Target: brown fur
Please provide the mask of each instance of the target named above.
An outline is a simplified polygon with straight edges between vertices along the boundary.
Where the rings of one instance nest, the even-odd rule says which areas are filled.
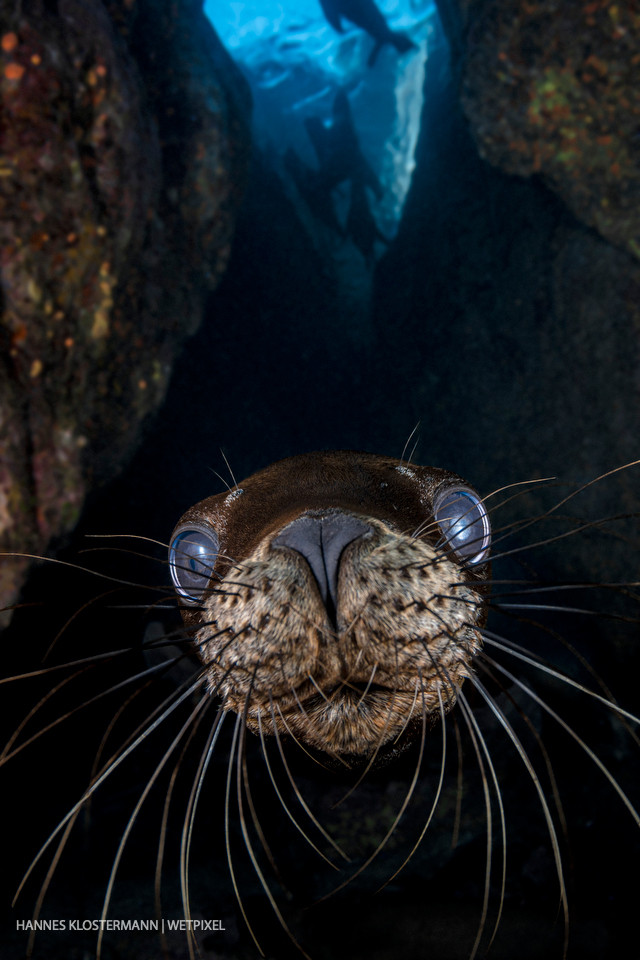
[[[483,585],[488,575],[488,564],[461,567],[450,550],[436,544],[443,536],[433,520],[433,497],[440,488],[465,484],[458,476],[435,468],[407,466],[391,458],[339,451],[304,455],[281,461],[247,479],[229,493],[212,497],[190,509],[179,523],[210,523],[220,537],[220,555],[208,595],[196,611],[184,606],[185,618],[193,629],[211,690],[221,694],[224,707],[244,716],[249,730],[292,734],[310,746],[333,754],[368,756],[403,733],[410,719],[438,714],[440,701],[449,710],[481,644],[479,629],[484,622]],[[340,561],[336,629],[329,620],[309,565],[295,550],[272,545],[285,526],[301,515],[327,515],[335,510],[365,520],[372,531],[347,546]]]

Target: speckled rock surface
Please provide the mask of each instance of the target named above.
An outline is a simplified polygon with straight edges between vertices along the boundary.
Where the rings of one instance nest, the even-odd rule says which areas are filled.
[[[538,173],[579,219],[600,232],[609,241],[640,258],[640,10],[636,4],[578,0],[491,0],[466,7],[468,29],[462,100],[482,157],[507,172],[527,176]]]
[[[225,267],[246,164],[250,103],[242,81],[196,3],[113,0],[107,9],[101,2],[62,0],[58,5],[2,1],[1,7],[0,70],[0,265],[2,280],[0,348],[0,550],[38,552],[74,525],[89,490],[115,474],[134,449],[143,421],[163,400],[173,361],[182,339],[198,327],[206,294],[215,287]],[[27,561],[4,559],[0,573],[1,605],[14,601]]]

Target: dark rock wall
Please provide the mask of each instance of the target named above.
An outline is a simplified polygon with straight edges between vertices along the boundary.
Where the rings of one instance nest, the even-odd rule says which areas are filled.
[[[525,176],[538,173],[580,219],[616,245],[640,258],[640,11],[635,3],[612,3],[607,0],[535,0],[525,3],[514,0],[493,0],[470,9],[464,71],[463,103],[482,156],[503,170]]]
[[[241,196],[248,142],[249,97],[240,76],[196,3],[95,2],[64,0],[56,4],[3,0],[1,15],[0,223],[2,284],[0,358],[2,446],[0,452],[0,541],[2,549],[37,553],[75,524],[88,492],[116,474],[139,440],[141,424],[162,403],[176,352],[183,338],[199,326],[204,297],[217,283],[227,261],[236,208]],[[15,597],[26,561],[3,562],[0,589],[6,604]]]
[[[559,160],[566,133],[552,109],[547,123],[529,126],[528,146],[549,161],[539,171],[507,142],[505,130],[530,115],[505,75],[500,34],[487,25],[495,20],[505,32],[520,23],[511,3],[474,5],[467,12],[466,54],[449,68],[447,51],[441,47],[429,61],[417,168],[398,239],[378,266],[374,310],[377,334],[378,381],[387,373],[400,386],[394,404],[385,401],[377,417],[382,425],[399,416],[421,423],[422,442],[417,455],[421,462],[446,463],[490,491],[505,482],[552,475],[585,481],[638,457],[637,414],[639,403],[640,268],[632,246],[637,216],[638,148],[631,156],[629,112],[618,102],[636,102],[632,72],[620,69],[609,99],[612,156],[607,167],[584,141],[569,166]],[[523,29],[519,40],[539,52],[541,77],[546,73],[545,55],[558,59],[559,29],[569,48],[589,48],[592,28],[577,21],[568,33],[567,16],[585,11],[562,4],[557,20]],[[633,472],[593,489],[593,517],[637,509],[637,481]],[[562,560],[574,572],[590,570],[593,577],[628,576],[626,548],[614,544],[604,557],[587,552],[572,558],[573,540]],[[584,120],[591,98],[588,85],[571,109]],[[596,208],[611,210],[612,234],[593,213]],[[621,64],[628,64],[627,40],[618,49]],[[619,154],[621,167],[615,177],[610,168]]]

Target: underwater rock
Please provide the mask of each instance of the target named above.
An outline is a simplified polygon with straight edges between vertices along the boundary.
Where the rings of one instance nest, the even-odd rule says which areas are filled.
[[[136,447],[144,419],[161,404],[180,341],[198,327],[206,294],[215,287],[225,267],[248,156],[249,97],[243,81],[196,3],[114,0],[108,6],[79,0],[16,4],[3,0],[0,48],[2,143],[0,158],[0,224],[2,281],[0,363],[0,549],[41,553],[52,539],[72,529],[90,489],[114,476]],[[6,605],[15,600],[27,561],[4,561],[0,581],[0,596]]]
[[[524,5],[515,0],[494,0],[468,6],[467,58],[464,69],[462,102],[483,158],[507,172],[527,176],[538,173],[581,221],[600,232],[606,239],[640,259],[640,86],[637,81],[640,64],[640,14],[634,4],[613,4],[605,0],[586,3],[581,0],[533,0]]]

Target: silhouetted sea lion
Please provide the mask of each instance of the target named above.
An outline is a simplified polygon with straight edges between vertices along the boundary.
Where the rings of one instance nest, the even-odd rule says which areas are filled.
[[[325,186],[331,189],[346,181],[361,182],[370,189],[379,200],[383,194],[383,189],[379,179],[366,159],[360,147],[347,94],[341,87],[336,92],[332,109],[332,123],[328,126],[318,117],[310,117],[305,120],[305,126],[318,158],[319,168],[318,176]]]
[[[412,41],[405,33],[398,31],[392,31],[373,0],[320,0],[321,6],[328,22],[339,32],[343,32],[342,19],[347,20],[359,27],[369,34],[375,42],[375,46],[368,60],[368,66],[373,65],[382,46],[386,44],[392,44],[401,54],[417,46]]]

